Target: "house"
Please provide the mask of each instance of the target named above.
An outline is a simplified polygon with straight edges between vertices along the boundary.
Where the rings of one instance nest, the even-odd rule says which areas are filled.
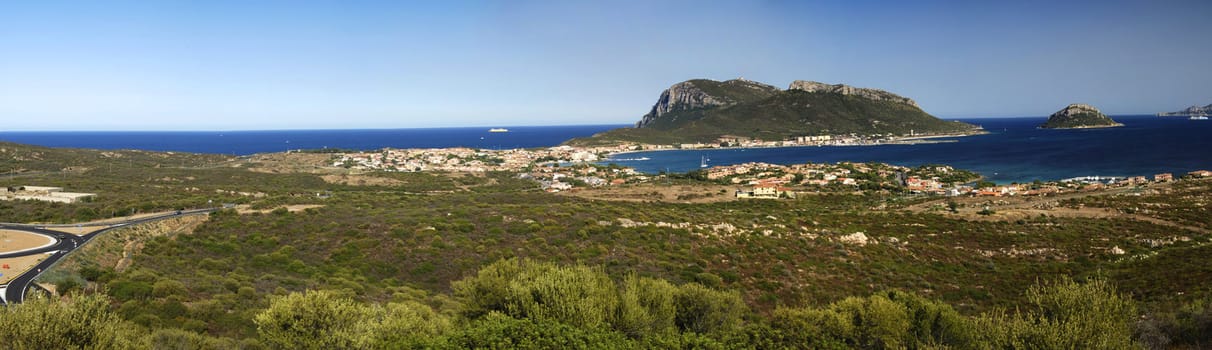
[[[1192,177],[1201,178],[1208,177],[1212,177],[1212,171],[1206,170],[1196,170],[1198,171],[1193,171],[1188,173],[1187,175]]]
[[[61,187],[28,186],[17,186],[19,187],[6,188],[3,195],[0,199],[7,200],[34,200],[63,203],[74,203],[88,200],[96,196],[91,193],[85,193],[63,192]]]
[[[776,184],[770,183],[763,183],[754,186],[752,190],[748,192],[738,190],[736,193],[736,198],[769,198],[767,199],[779,198],[782,196],[793,197],[794,193],[789,188],[781,187]]]
[[[1170,173],[1161,173],[1154,175],[1154,181],[1157,182],[1166,182],[1173,181],[1173,175]]]
[[[1124,185],[1139,185],[1147,183],[1149,181],[1143,176],[1134,176],[1127,178],[1121,182]]]
[[[975,192],[976,197],[977,196],[989,196],[998,197],[1002,196],[1003,192],[999,191],[989,188],[985,188],[987,189],[981,189]]]

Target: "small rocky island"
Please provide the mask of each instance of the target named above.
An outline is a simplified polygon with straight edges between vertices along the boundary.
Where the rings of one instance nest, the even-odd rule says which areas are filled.
[[[1099,111],[1097,108],[1086,104],[1070,104],[1070,105],[1051,115],[1047,121],[1039,127],[1041,128],[1048,129],[1094,128],[1117,127],[1124,125],[1113,120]]]

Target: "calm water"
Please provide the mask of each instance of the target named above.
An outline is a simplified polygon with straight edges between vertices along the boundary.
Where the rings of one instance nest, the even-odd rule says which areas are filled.
[[[464,128],[337,130],[230,131],[186,132],[0,132],[0,141],[56,147],[103,149],[131,149],[239,155],[300,149],[336,148],[362,150],[374,150],[388,147],[397,148],[432,148],[465,147],[492,149],[543,147],[556,145],[571,138],[587,136],[624,125],[582,125],[578,126],[547,126],[509,127],[507,133],[490,133],[488,127]]]
[[[1126,126],[1118,128],[1070,130],[1049,130],[1035,129],[1047,118],[1020,118],[972,119],[964,121],[982,126],[992,134],[956,138],[950,143],[907,145],[812,147],[794,147],[740,150],[736,149],[697,151],[666,151],[635,153],[616,156],[623,159],[651,158],[645,161],[616,160],[611,162],[634,167],[641,171],[653,173],[665,170],[681,172],[697,169],[703,156],[708,157],[710,165],[725,165],[756,161],[780,164],[851,161],[864,162],[873,161],[908,166],[927,164],[946,164],[979,172],[993,181],[1002,183],[1060,179],[1088,175],[1122,176],[1131,175],[1150,175],[1161,172],[1184,172],[1212,167],[1212,121],[1192,121],[1182,117],[1161,118],[1150,116],[1114,116]]]
[[[1181,117],[1161,118],[1149,116],[1115,116],[1126,127],[1103,129],[1069,130],[1043,130],[1035,128],[1046,118],[971,119],[966,121],[984,126],[991,134],[957,138],[951,143],[907,145],[768,148],[764,149],[648,152],[621,155],[613,162],[653,173],[665,170],[680,172],[698,169],[701,156],[709,157],[711,165],[725,165],[756,161],[783,164],[811,162],[871,161],[910,166],[925,164],[946,164],[979,172],[994,181],[1001,183],[1059,179],[1087,175],[1128,176],[1212,168],[1212,121],[1191,121]],[[403,148],[468,147],[491,149],[554,146],[570,138],[592,135],[621,125],[512,127],[508,133],[489,133],[487,128],[448,128],[426,129],[265,131],[191,132],[0,132],[0,140],[45,146],[108,149],[135,149],[243,155],[264,152],[278,152],[290,149],[334,148],[372,150],[387,147]],[[646,161],[622,160],[648,157]]]

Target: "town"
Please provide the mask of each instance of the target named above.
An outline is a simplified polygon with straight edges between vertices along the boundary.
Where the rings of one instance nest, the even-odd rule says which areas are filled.
[[[835,164],[805,164],[783,165],[764,163],[747,163],[712,167],[690,172],[687,177],[727,185],[748,186],[735,191],[736,198],[794,198],[797,194],[809,192],[878,191],[940,196],[1042,196],[1077,191],[1094,191],[1108,188],[1145,185],[1149,183],[1175,181],[1175,175],[1168,173],[1155,174],[1151,180],[1143,176],[1121,177],[1085,177],[1046,182],[1016,183],[1000,185],[982,181],[978,174],[942,165],[921,166],[916,168],[876,163],[843,162]],[[534,180],[541,189],[550,192],[570,191],[582,188],[646,183],[671,175],[641,173],[631,168],[599,164],[617,153],[645,149],[662,149],[653,145],[627,145],[608,147],[583,147],[561,146],[532,149],[490,150],[465,148],[423,149],[387,149],[371,152],[343,153],[334,155],[330,166],[369,171],[408,172],[430,171],[482,173],[499,171],[517,173],[519,178]],[[848,139],[824,136],[806,138],[795,142],[855,142]],[[1212,177],[1212,171],[1201,170],[1188,173],[1187,177]],[[701,144],[679,146],[689,148],[708,146]]]

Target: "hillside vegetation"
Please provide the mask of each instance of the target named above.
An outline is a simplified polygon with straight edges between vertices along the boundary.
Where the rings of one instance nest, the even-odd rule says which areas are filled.
[[[69,257],[43,282],[72,284],[66,306],[48,301],[8,309],[0,322],[79,309],[74,303],[101,299],[91,317],[117,328],[97,328],[141,347],[165,348],[177,344],[207,344],[203,348],[314,347],[297,342],[330,340],[356,348],[424,346],[512,348],[614,344],[624,348],[735,347],[779,348],[784,346],[881,348],[1015,344],[998,347],[1117,348],[1129,341],[1154,347],[1207,345],[1212,288],[1206,282],[1210,220],[1200,212],[1212,196],[1208,180],[1178,182],[1169,191],[1132,196],[1092,196],[1066,205],[1129,211],[1155,220],[1042,216],[1007,221],[962,219],[900,210],[920,200],[886,191],[813,195],[791,200],[727,201],[699,204],[591,200],[539,192],[537,184],[508,173],[362,173],[365,185],[327,182],[322,174],[253,172],[264,165],[239,162],[225,166],[141,167],[29,174],[0,180],[0,187],[21,184],[61,186],[99,194],[93,203],[0,202],[1,222],[74,222],[81,219],[233,202],[268,211],[242,214],[230,208],[164,233],[125,232]],[[936,311],[939,324],[962,324],[944,331],[915,320]],[[686,178],[633,187],[692,186],[699,180]],[[279,207],[288,203],[316,206],[296,213]],[[325,315],[326,323],[291,323]],[[329,327],[331,338],[305,333]],[[1073,305],[1107,305],[1093,312]]]

